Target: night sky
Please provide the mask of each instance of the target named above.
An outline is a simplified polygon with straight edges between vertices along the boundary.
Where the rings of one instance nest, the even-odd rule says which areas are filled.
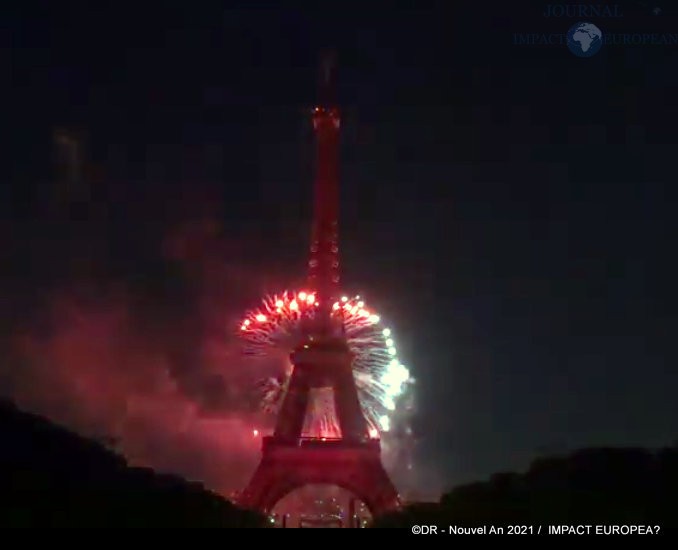
[[[419,2],[415,11],[338,4],[326,11],[221,2],[106,4],[86,9],[56,2],[3,4],[0,20],[3,76],[1,189],[3,346],[10,346],[26,331],[49,332],[44,308],[66,289],[96,303],[102,283],[127,295],[136,329],[173,347],[173,376],[216,409],[229,393],[214,376],[193,376],[191,353],[204,331],[205,287],[222,307],[224,327],[266,292],[294,287],[303,277],[309,235],[313,145],[308,110],[315,99],[318,51],[329,46],[339,53],[339,95],[343,109],[341,239],[344,285],[367,298],[395,330],[402,357],[416,378],[416,462],[422,491],[524,467],[537,455],[596,445],[667,446],[678,439],[676,279],[677,198],[678,46],[606,46],[589,60],[575,57],[563,46],[513,45],[513,33],[564,32],[577,20],[543,18],[546,3]],[[651,3],[619,1],[623,19],[591,19],[604,31],[678,33],[678,14],[667,6],[654,16]],[[68,191],[54,168],[54,132],[61,127],[79,133],[86,148],[85,187]],[[51,398],[25,398],[34,388],[51,383],[16,361],[0,367],[0,393],[49,412],[72,405]],[[199,227],[189,246],[178,253],[166,242],[188,227]]]

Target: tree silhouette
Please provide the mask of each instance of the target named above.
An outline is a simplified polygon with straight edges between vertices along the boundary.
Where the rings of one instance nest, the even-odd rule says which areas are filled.
[[[149,469],[129,467],[123,458],[106,449],[101,443],[79,437],[40,418],[20,412],[10,405],[0,403],[0,431],[4,440],[0,450],[0,527],[261,527],[267,525],[261,515],[239,509],[230,502],[196,484],[168,475],[160,475]]]

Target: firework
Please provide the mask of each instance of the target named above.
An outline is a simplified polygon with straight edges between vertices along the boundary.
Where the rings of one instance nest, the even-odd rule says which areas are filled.
[[[333,304],[332,313],[343,320],[349,347],[354,355],[353,368],[356,385],[362,408],[369,425],[370,436],[376,438],[380,433],[389,431],[392,418],[398,400],[411,380],[409,370],[399,361],[392,331],[383,325],[379,316],[370,310],[359,296],[351,298],[345,296]],[[250,312],[240,324],[239,333],[245,344],[244,353],[253,356],[266,356],[273,349],[282,349],[289,352],[297,345],[301,336],[300,320],[313,312],[318,305],[314,292],[294,292],[287,292],[265,298],[258,309]],[[306,431],[326,437],[335,437],[339,432],[333,408],[332,396],[321,391],[311,400]],[[270,378],[261,382],[259,388],[262,399],[262,408],[269,413],[276,412],[284,394],[293,366],[288,363],[285,371],[277,378]]]

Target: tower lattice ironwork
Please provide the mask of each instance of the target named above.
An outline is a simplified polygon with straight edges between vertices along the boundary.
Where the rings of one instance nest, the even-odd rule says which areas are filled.
[[[248,485],[240,496],[240,505],[268,513],[280,499],[293,490],[308,484],[331,484],[347,489],[366,504],[375,516],[399,505],[398,494],[382,464],[379,438],[371,438],[359,400],[352,369],[352,357],[345,334],[340,310],[333,313],[332,305],[338,297],[340,279],[338,229],[339,213],[339,160],[340,112],[334,96],[335,58],[325,55],[323,59],[320,82],[320,101],[311,113],[316,141],[316,165],[314,187],[314,213],[308,269],[309,288],[314,289],[318,306],[313,314],[304,320],[301,340],[291,355],[293,370],[278,415],[273,435],[263,440],[261,461]],[[312,390],[331,387],[334,399],[334,408],[341,434],[337,439],[303,438],[304,423]]]

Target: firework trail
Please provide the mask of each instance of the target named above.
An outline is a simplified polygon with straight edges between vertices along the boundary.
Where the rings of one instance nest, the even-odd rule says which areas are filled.
[[[350,350],[354,354],[353,367],[354,376],[362,409],[368,423],[371,437],[378,438],[380,433],[388,432],[398,399],[405,391],[411,381],[409,370],[399,362],[391,329],[383,326],[379,316],[369,310],[359,295],[351,298],[345,296],[333,304],[333,315],[342,317]],[[266,297],[259,308],[248,313],[240,325],[239,332],[244,344],[244,353],[251,356],[266,356],[273,349],[281,349],[288,353],[298,344],[301,336],[300,321],[314,311],[318,304],[312,292],[285,292]],[[340,432],[334,411],[331,391],[318,390],[310,400],[305,433],[317,437],[337,437]],[[277,412],[293,368],[289,361],[280,377],[263,380],[259,385],[262,409],[269,413]]]

